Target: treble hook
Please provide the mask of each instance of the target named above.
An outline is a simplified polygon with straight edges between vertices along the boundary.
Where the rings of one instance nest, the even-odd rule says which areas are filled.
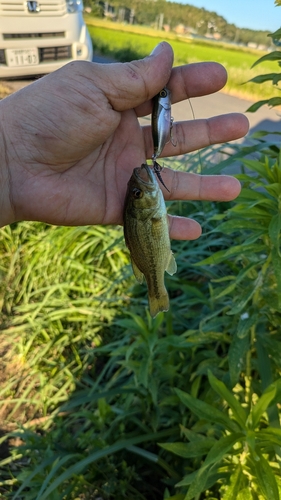
[[[169,193],[170,191],[165,184],[163,180],[161,174],[162,169],[163,171],[163,167],[155,160],[153,160],[153,169],[158,178],[161,183]]]

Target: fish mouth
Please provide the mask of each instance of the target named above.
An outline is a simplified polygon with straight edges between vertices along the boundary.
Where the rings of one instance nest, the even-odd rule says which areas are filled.
[[[147,184],[154,184],[154,178],[152,170],[147,164],[142,164],[141,167],[135,168],[134,171],[135,175],[142,183]]]

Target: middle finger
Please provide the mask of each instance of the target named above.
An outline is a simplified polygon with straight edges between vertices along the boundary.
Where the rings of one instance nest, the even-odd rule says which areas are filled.
[[[242,137],[248,132],[249,124],[248,119],[243,114],[237,113],[230,113],[206,119],[201,119],[189,121],[178,122],[173,124],[173,138],[175,142],[175,146],[170,142],[166,144],[161,155],[163,157],[180,155],[215,144],[218,144],[238,139]],[[143,131],[147,158],[151,158],[153,151],[153,140],[150,126],[144,126]]]
[[[167,86],[170,90],[172,103],[179,102],[192,97],[198,97],[215,93],[223,88],[227,79],[227,74],[225,69],[221,64],[213,62],[203,62],[201,63],[194,63],[186,65],[174,67],[172,70],[170,78]],[[152,101],[150,100],[138,106],[135,110],[138,117],[145,116],[151,113],[152,109]]]

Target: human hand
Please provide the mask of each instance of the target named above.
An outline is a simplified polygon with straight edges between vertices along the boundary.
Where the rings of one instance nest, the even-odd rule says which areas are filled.
[[[151,158],[153,147],[150,127],[141,127],[137,118],[151,112],[152,107],[151,100],[166,84],[172,93],[172,103],[188,98],[212,93],[221,89],[226,82],[226,73],[221,65],[214,63],[201,63],[172,68],[173,56],[171,47],[165,42],[160,44],[152,54],[144,59],[123,64],[119,63],[106,65],[84,62],[71,63],[3,100],[0,104],[2,157],[0,177],[1,193],[1,225],[20,220],[34,220],[63,225],[106,224],[122,224],[122,213],[127,184],[134,168]],[[221,143],[242,137],[248,131],[248,121],[243,115],[234,113],[206,120],[188,121],[174,124],[177,141],[176,148],[169,144],[164,147],[163,156],[178,155],[216,143]],[[164,194],[167,199],[193,199],[227,201],[233,199],[239,194],[240,184],[236,179],[228,176],[202,176],[165,169],[165,182],[171,191]],[[202,233],[199,224],[189,219],[172,217],[170,227],[171,237],[181,239],[196,239]]]

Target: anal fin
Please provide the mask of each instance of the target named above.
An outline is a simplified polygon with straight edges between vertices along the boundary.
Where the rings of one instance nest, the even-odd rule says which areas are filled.
[[[173,253],[171,251],[168,263],[166,269],[165,269],[168,274],[172,275],[176,273],[177,269],[177,264],[174,257]]]

